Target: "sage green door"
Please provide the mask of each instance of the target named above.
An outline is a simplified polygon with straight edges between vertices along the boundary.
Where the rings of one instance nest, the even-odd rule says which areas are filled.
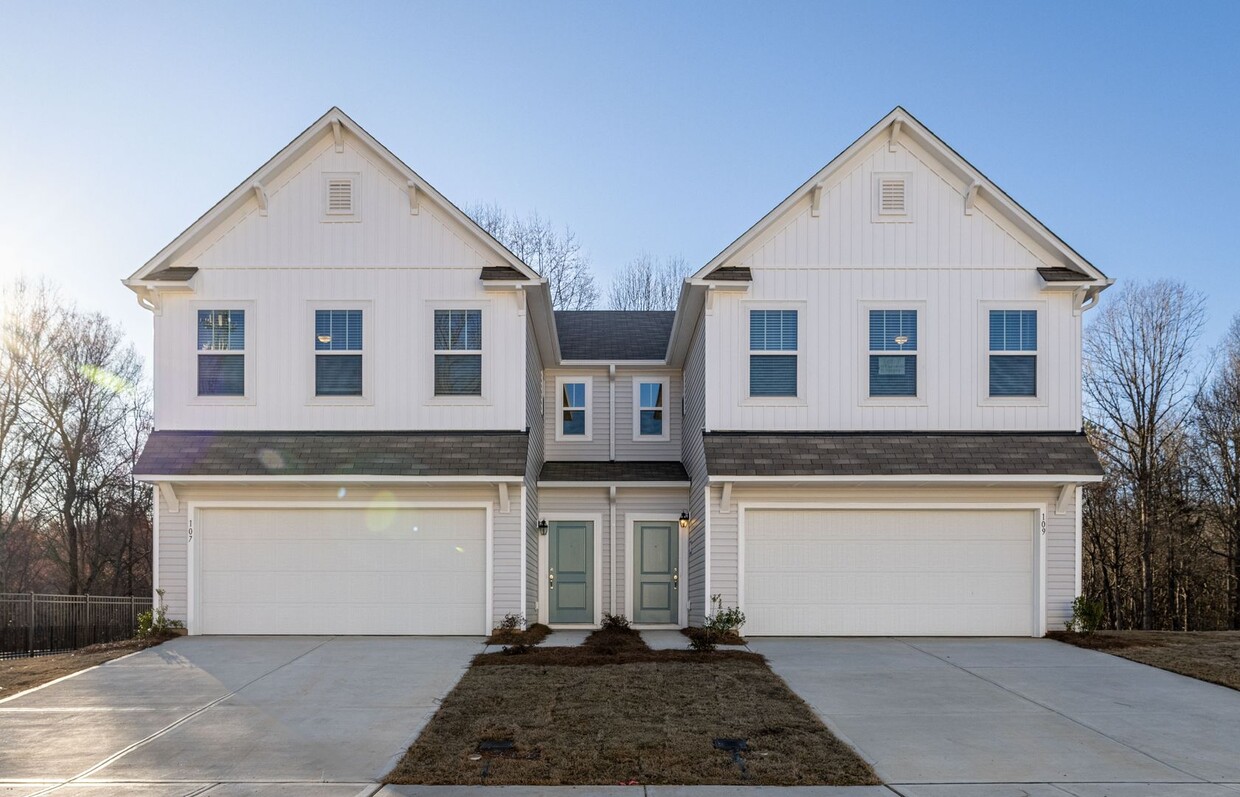
[[[679,593],[679,545],[676,522],[635,522],[634,527],[634,621],[640,623],[678,623]]]
[[[594,623],[594,531],[592,521],[558,521],[550,524],[548,536],[549,549],[548,578],[549,622],[553,624]]]

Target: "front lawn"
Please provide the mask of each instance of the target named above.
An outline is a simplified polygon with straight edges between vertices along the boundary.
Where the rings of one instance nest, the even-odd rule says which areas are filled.
[[[4,698],[83,669],[95,666],[163,642],[167,637],[147,639],[133,639],[93,645],[67,653],[35,657],[0,660],[0,699]]]
[[[1240,690],[1240,631],[1199,632],[1123,631],[1100,631],[1090,634],[1051,632],[1049,637],[1085,648],[1101,651],[1180,674]]]
[[[879,783],[869,766],[836,738],[756,653],[732,651],[707,654],[677,650],[651,651],[634,631],[598,631],[582,647],[541,649],[519,654],[492,653],[479,656],[387,780],[398,784],[630,784],[862,785]],[[714,748],[714,739],[744,739],[747,747],[735,762],[730,752]],[[487,742],[512,742],[511,750],[479,749]]]

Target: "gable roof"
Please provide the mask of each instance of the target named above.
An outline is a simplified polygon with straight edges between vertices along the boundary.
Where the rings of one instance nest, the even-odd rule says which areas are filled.
[[[555,318],[562,360],[593,361],[618,361],[623,360],[664,361],[676,311],[555,311]]]
[[[1079,272],[1089,280],[1109,285],[1111,280],[1003,191],[979,170],[943,141],[906,110],[897,106],[773,209],[752,226],[691,277],[691,281],[716,279],[712,274],[757,238],[766,232],[800,201],[842,169],[859,153],[884,134],[906,136],[926,149],[967,184],[974,184],[1007,220],[1061,259],[1060,267]]]
[[[347,132],[384,163],[401,175],[416,188],[420,200],[423,196],[449,217],[475,234],[486,250],[502,264],[518,274],[516,278],[542,282],[539,275],[421,177],[339,108],[334,106],[236,187],[126,280],[127,285],[149,281],[155,273],[165,270],[170,263],[207,235],[236,210],[253,197],[256,185],[261,186],[325,137]]]

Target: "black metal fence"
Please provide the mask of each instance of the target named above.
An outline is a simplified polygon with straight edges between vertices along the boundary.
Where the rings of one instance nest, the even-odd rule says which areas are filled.
[[[138,615],[152,608],[152,598],[96,596],[53,595],[28,593],[0,593],[0,659],[45,655],[70,651],[89,645],[131,638],[136,633]]]

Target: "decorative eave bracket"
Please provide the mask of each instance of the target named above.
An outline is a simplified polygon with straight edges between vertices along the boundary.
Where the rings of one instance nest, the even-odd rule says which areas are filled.
[[[966,190],[964,198],[964,215],[973,215],[976,200],[981,184],[975,180],[970,184]]]
[[[731,511],[732,503],[731,498],[733,482],[724,482],[721,496],[720,509],[720,514],[729,514]]]
[[[902,119],[897,119],[892,123],[888,145],[888,151],[893,153],[896,152],[896,145],[902,129]]]
[[[264,188],[261,183],[256,181],[250,186],[253,192],[259,208],[260,215],[264,217],[268,215],[268,198]]]
[[[1055,513],[1058,515],[1066,514],[1068,510],[1075,502],[1075,498],[1077,485],[1070,483],[1061,485],[1055,509]]]
[[[341,121],[337,118],[333,118],[331,122],[332,131],[334,143],[334,149],[336,153],[343,153],[344,149],[343,138],[343,131]]]
[[[170,512],[175,513],[179,512],[179,499],[175,492],[171,482],[159,482],[157,486],[160,494],[162,497]]]
[[[814,217],[819,217],[821,213],[821,198],[823,190],[821,183],[814,186],[811,192],[811,215]]]
[[[418,188],[416,182],[412,180],[407,180],[407,186],[409,205],[409,211],[411,215],[418,215],[420,210],[419,203]]]
[[[509,495],[508,484],[501,481],[498,485],[498,495],[500,512],[504,514],[508,514],[511,508]]]

